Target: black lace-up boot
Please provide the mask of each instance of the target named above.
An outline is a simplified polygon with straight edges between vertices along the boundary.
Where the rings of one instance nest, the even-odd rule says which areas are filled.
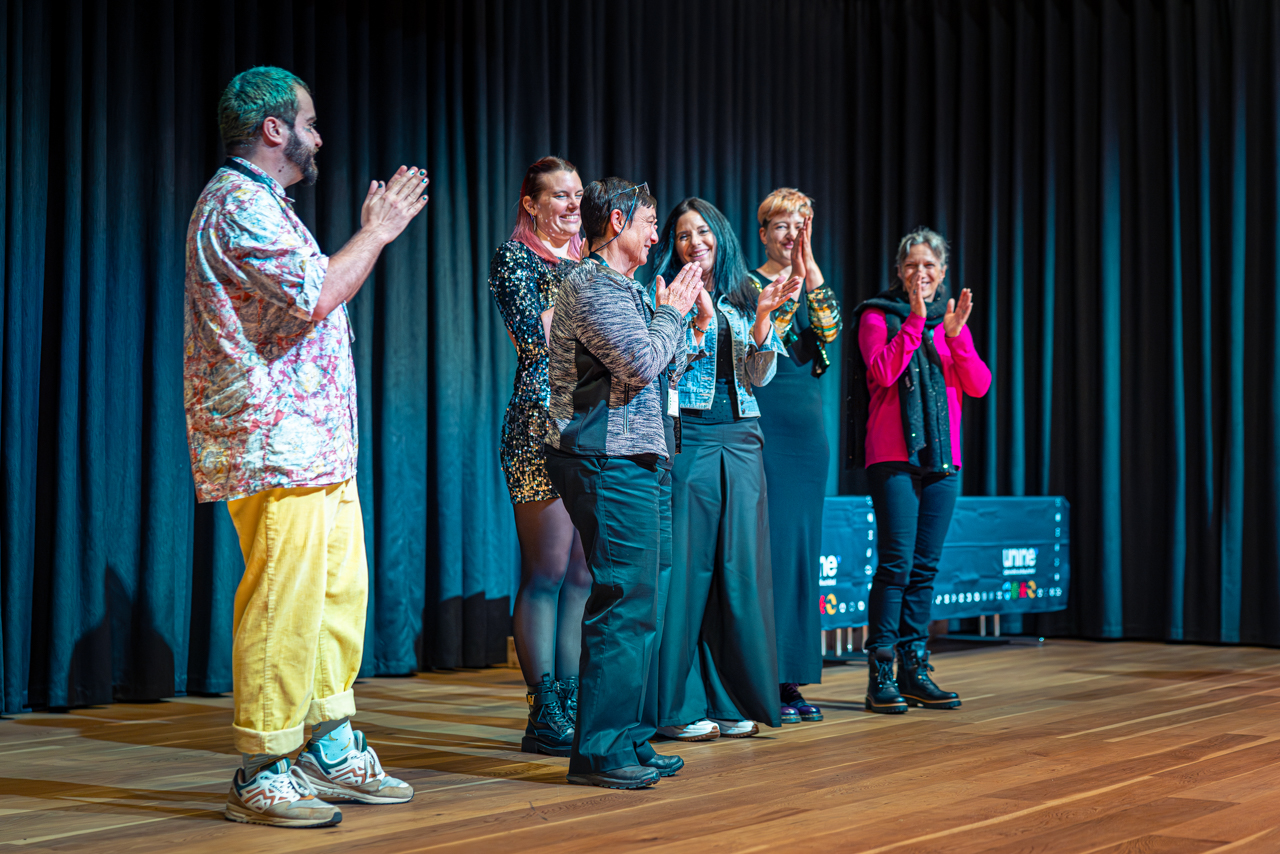
[[[922,707],[928,709],[949,709],[959,707],[961,703],[957,693],[944,691],[935,684],[929,674],[934,668],[929,662],[930,654],[923,640],[900,647],[898,651],[898,668],[897,673],[899,688],[902,696],[909,705]]]
[[[576,719],[579,682],[579,678],[575,676],[556,681],[556,689],[562,703],[564,714],[570,725],[576,727]]]
[[[908,711],[907,701],[900,695],[894,676],[894,651],[892,647],[886,647],[868,651],[869,680],[865,703],[865,709],[872,712],[887,714],[902,714]]]
[[[574,733],[573,722],[566,717],[561,698],[549,674],[543,674],[542,680],[528,691],[526,696],[530,707],[526,732],[521,744],[521,751],[556,756],[570,756]]]

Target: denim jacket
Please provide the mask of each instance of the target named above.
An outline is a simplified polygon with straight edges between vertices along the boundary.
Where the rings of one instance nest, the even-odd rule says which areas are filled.
[[[775,374],[777,354],[787,352],[772,325],[768,338],[762,348],[757,346],[751,333],[753,318],[746,316],[730,303],[723,294],[717,298],[717,307],[724,315],[731,333],[733,352],[734,376],[739,417],[758,417],[761,412],[751,387],[767,385]],[[692,354],[705,350],[705,357],[690,362],[678,385],[680,405],[682,409],[711,409],[715,391],[718,322],[712,322],[705,334],[702,349],[695,344],[692,323],[686,333],[688,352]],[[690,321],[696,314],[696,307],[689,315]]]

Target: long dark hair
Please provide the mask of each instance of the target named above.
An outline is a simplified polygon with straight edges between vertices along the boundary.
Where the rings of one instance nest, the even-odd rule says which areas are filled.
[[[697,197],[688,197],[675,206],[667,218],[662,230],[660,241],[655,251],[655,261],[652,269],[670,283],[683,266],[676,251],[676,226],[681,216],[691,211],[699,213],[708,226],[715,240],[715,259],[712,270],[712,297],[716,298],[723,294],[734,307],[750,316],[754,314],[757,306],[758,292],[749,276],[740,244],[727,219],[712,203]]]
[[[531,164],[527,170],[521,186],[516,225],[509,239],[516,240],[524,244],[537,255],[553,264],[557,264],[561,259],[548,250],[536,233],[536,224],[533,217],[523,207],[523,198],[527,196],[535,198],[544,190],[547,176],[557,172],[577,172],[576,167],[565,159],[554,156],[546,156]],[[570,238],[569,253],[572,258],[581,259],[583,239],[580,233]]]

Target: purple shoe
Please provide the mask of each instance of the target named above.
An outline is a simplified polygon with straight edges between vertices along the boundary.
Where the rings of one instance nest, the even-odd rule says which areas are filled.
[[[785,707],[790,707],[799,715],[799,719],[806,722],[819,721],[824,719],[820,708],[805,701],[800,693],[798,683],[785,683],[780,686],[781,690],[781,700]]]
[[[781,723],[785,724],[801,722],[801,717],[799,712],[794,706],[783,704],[781,707]]]

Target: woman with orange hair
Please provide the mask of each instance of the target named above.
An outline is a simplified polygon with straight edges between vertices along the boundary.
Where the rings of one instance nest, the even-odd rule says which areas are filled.
[[[830,364],[824,346],[834,341],[841,329],[840,305],[813,257],[811,241],[814,202],[794,188],[779,188],[768,195],[758,207],[759,234],[768,260],[750,274],[760,288],[782,275],[804,278],[803,295],[791,300],[773,314],[775,329],[787,351],[778,357],[774,382],[758,390],[761,429],[765,437],[764,460],[767,484],[782,723],[823,720],[820,709],[804,700],[799,685],[821,682],[820,622],[817,605],[823,507],[829,460],[819,380]]]

